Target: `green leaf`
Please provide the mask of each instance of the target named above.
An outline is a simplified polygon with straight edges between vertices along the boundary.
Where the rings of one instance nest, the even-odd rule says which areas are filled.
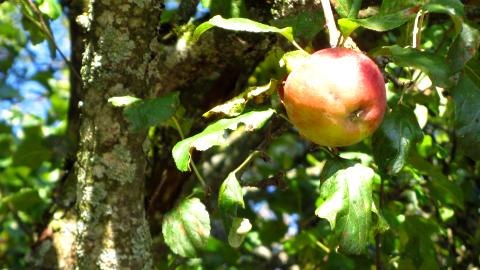
[[[232,222],[232,225],[229,230],[228,237],[228,241],[231,247],[238,248],[243,242],[248,232],[251,230],[252,226],[249,220],[245,218],[234,218]]]
[[[455,107],[455,135],[457,139],[458,147],[461,151],[461,152],[475,160],[480,160],[480,100],[480,86],[473,81],[467,74],[463,74],[459,79],[458,85],[454,88],[452,93]]]
[[[139,131],[162,123],[166,121],[174,115],[180,103],[179,98],[179,92],[172,92],[162,97],[158,98],[140,101],[136,102],[129,106],[124,109],[124,115],[130,124],[133,131]]]
[[[463,23],[461,33],[456,38],[449,50],[447,59],[450,64],[451,70],[455,73],[460,71],[464,66],[477,52],[478,48],[480,45],[480,32],[476,29],[465,23]]]
[[[21,98],[21,96],[18,90],[17,90],[4,82],[2,83],[0,83],[0,100],[4,99],[8,99]]]
[[[271,24],[276,27],[282,28],[291,26],[295,38],[299,38],[308,40],[312,40],[315,36],[318,33],[323,30],[324,21],[323,10],[307,10],[298,14],[285,17],[272,21]]]
[[[403,48],[397,45],[383,47],[373,53],[376,55],[381,55],[390,57],[395,63],[401,66],[417,68],[429,76],[433,84],[438,85],[443,87],[449,84],[450,67],[447,64],[445,59],[432,53],[422,51],[412,48]]]
[[[246,106],[248,101],[255,98],[262,98],[269,95],[273,94],[277,87],[278,82],[275,80],[271,80],[268,84],[261,86],[256,86],[248,88],[239,95],[223,104],[217,106],[204,113],[202,117],[210,117],[218,114],[231,117],[237,116],[241,114],[244,110]]]
[[[202,5],[205,2],[205,7],[207,7],[212,15],[220,15],[227,18],[244,17],[248,17],[248,13],[245,4],[244,0],[212,0],[210,1],[202,1]]]
[[[53,20],[58,18],[61,14],[61,7],[59,3],[55,0],[43,0],[43,2],[39,5],[39,9],[42,13],[46,15],[51,19]]]
[[[113,97],[108,99],[109,104],[110,103],[112,103],[113,106],[118,107],[124,107],[132,104],[136,102],[141,101],[141,99],[136,97],[130,96],[119,96],[117,97]]]
[[[193,257],[197,256],[197,250],[205,247],[208,241],[210,234],[210,219],[205,207],[198,198],[190,198],[183,201],[175,208],[166,214],[162,222],[162,232],[165,242],[173,252],[184,257]]]
[[[235,172],[231,172],[224,181],[221,186],[219,192],[218,203],[219,209],[222,215],[227,216],[232,216],[236,217],[237,213],[237,208],[239,207],[244,208],[245,206],[243,199],[242,189],[236,177]]]
[[[339,157],[334,157],[336,158],[328,159],[323,167],[319,178],[322,183],[331,177],[340,170],[353,166],[356,164],[354,161],[346,159]]]
[[[461,209],[465,208],[464,207],[464,198],[463,193],[459,186],[455,184],[455,182],[449,180],[447,176],[442,173],[439,167],[433,165],[433,164],[416,154],[415,154],[410,157],[409,161],[415,169],[421,173],[430,177],[430,181],[427,181],[427,186],[431,192],[432,198],[441,202],[447,204],[455,205]]]
[[[403,9],[414,7],[418,7],[424,4],[430,0],[404,0],[400,1],[396,0],[383,0],[380,7],[379,13],[385,14],[392,13],[399,11]]]
[[[242,189],[236,176],[236,172],[234,171],[229,174],[220,187],[218,199],[218,206],[225,228],[228,232],[228,241],[231,246],[236,248],[240,246],[251,227],[249,220],[247,219],[237,217],[237,211],[238,207],[245,208]]]
[[[44,203],[40,197],[37,190],[32,189],[28,188],[25,188],[13,194],[9,195],[5,197],[0,200],[0,215],[3,215],[11,210],[16,211],[28,211],[34,209],[36,206]]]
[[[281,29],[271,26],[256,22],[248,19],[242,18],[237,18],[225,19],[218,15],[213,17],[208,21],[201,24],[196,28],[193,34],[193,41],[197,41],[202,34],[213,27],[217,27],[229,30],[238,31],[252,32],[257,33],[276,33],[280,34],[292,42],[294,41],[291,27],[286,27]]]
[[[296,51],[291,51],[284,54],[280,62],[280,65],[285,65],[287,72],[290,72],[299,67],[308,59],[311,55],[304,51],[300,50],[294,50]]]
[[[350,13],[350,11],[352,4],[352,0],[339,0],[335,2],[337,2],[337,5],[334,6],[337,12],[337,13],[341,15],[341,17],[348,17]]]
[[[53,40],[53,34],[48,20],[44,20],[42,24],[40,21],[41,14],[37,14],[26,1],[21,1],[22,7],[21,11],[23,15],[22,20],[22,24],[25,30],[27,30],[30,34],[31,41],[35,45],[47,39],[51,58],[54,59],[56,55],[56,51],[55,40]]]
[[[380,32],[387,31],[398,27],[402,25],[415,17],[418,8],[414,7],[388,14],[380,14],[363,19],[343,18],[338,20],[339,27],[344,37],[345,36],[349,36],[353,31],[359,27],[363,27],[372,30]]]
[[[397,174],[403,167],[406,163],[410,150],[415,143],[422,139],[423,134],[413,111],[407,107],[399,105],[389,113],[387,113],[383,122],[377,131],[373,135],[372,143],[374,158],[380,169],[384,173],[391,175]]]
[[[328,220],[336,235],[340,237],[340,245],[341,249],[348,253],[359,254],[364,251],[368,243],[370,233],[375,229],[372,223],[372,212],[377,210],[372,208],[373,204],[372,193],[372,185],[375,175],[373,170],[360,164],[356,164],[353,166],[339,170],[322,184],[320,192],[320,198],[322,202],[315,212],[317,216]]]
[[[464,7],[462,3],[458,0],[431,0],[426,4],[422,6],[422,10],[432,13],[441,13],[448,14],[451,18],[454,23],[457,33],[461,33],[462,27],[463,17],[465,16],[464,11]]]
[[[177,167],[180,171],[185,171],[189,170],[190,154],[191,149],[196,149],[200,151],[204,151],[215,145],[221,145],[225,140],[224,135],[227,130],[235,130],[241,123],[245,124],[247,130],[249,131],[261,128],[273,114],[275,112],[272,108],[267,110],[257,111],[252,111],[230,119],[221,119],[210,125],[200,133],[194,136],[185,139],[177,143],[171,151]]]
[[[44,143],[43,135],[40,126],[34,126],[32,127],[24,128],[25,138],[19,145],[16,151],[13,156],[13,166],[26,166],[32,169],[36,169],[41,166],[43,162],[48,160],[52,157],[52,153],[50,148],[46,147]]]

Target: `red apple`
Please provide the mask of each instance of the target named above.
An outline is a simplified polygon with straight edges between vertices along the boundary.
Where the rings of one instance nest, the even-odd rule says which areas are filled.
[[[331,48],[318,51],[306,59],[304,63],[289,74],[284,86],[282,100],[286,109],[289,119],[298,130],[301,135],[317,144],[325,146],[348,146],[359,142],[372,134],[381,123],[386,107],[386,96],[384,80],[380,71],[376,65],[370,58],[359,52],[344,48]]]

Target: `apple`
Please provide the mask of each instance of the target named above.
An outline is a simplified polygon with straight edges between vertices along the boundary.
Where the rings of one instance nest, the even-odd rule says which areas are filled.
[[[356,144],[373,133],[382,122],[386,107],[386,95],[384,79],[377,65],[367,56],[354,50],[343,48],[329,48],[315,52],[289,74],[286,80],[281,97],[289,119],[298,130],[301,135],[317,144],[325,146],[346,146]]]

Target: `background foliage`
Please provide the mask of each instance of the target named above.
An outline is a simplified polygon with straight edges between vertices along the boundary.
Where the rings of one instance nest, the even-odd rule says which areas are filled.
[[[199,181],[166,212],[156,209],[151,227],[163,226],[161,231],[152,230],[156,266],[161,269],[370,269],[374,265],[395,269],[474,269],[480,266],[480,105],[480,64],[477,52],[480,42],[480,8],[475,1],[443,0],[401,1],[387,0],[381,1],[333,0],[340,30],[345,37],[350,36],[362,50],[377,62],[386,79],[389,108],[382,125],[373,136],[354,146],[330,149],[315,146],[303,139],[287,121],[277,91],[288,72],[305,54],[326,47],[323,13],[320,7],[263,23],[253,22],[243,0],[201,0],[194,17],[181,26],[175,19],[179,10],[177,1],[169,1],[160,21],[170,30],[164,36],[186,33],[190,47],[207,31],[229,30],[254,33],[261,36],[278,35],[278,40],[253,71],[247,71],[248,83],[228,100],[196,118],[186,113],[185,94],[177,92],[153,99],[141,100],[135,97],[118,97],[110,100],[113,106],[124,107],[124,115],[134,130],[149,130],[151,142],[155,142],[160,130],[177,130],[177,140],[162,155],[170,155],[181,172],[191,171]],[[66,173],[64,169],[72,155],[72,145],[66,133],[69,92],[69,67],[61,53],[69,54],[65,29],[68,22],[56,0],[33,1],[0,2],[0,266],[13,269],[26,268],[31,258],[31,249],[42,240],[42,230],[56,207],[55,192]],[[222,166],[235,168],[221,176],[225,181],[215,182],[208,177]],[[239,161],[230,157],[238,151],[247,151],[247,158]],[[191,128],[194,122],[201,123],[201,128]],[[158,248],[168,244],[168,250]]]

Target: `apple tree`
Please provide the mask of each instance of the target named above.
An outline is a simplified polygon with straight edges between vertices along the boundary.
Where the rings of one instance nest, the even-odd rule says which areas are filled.
[[[480,66],[478,51],[480,44],[480,5],[474,0],[264,0],[142,0],[134,1],[92,0],[86,1],[22,0],[0,2],[0,262],[0,266],[11,269],[416,269],[475,269],[480,267]]]

